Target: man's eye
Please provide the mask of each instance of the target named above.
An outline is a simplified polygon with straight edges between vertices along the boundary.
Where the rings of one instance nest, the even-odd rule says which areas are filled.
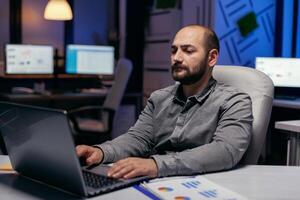
[[[171,53],[174,54],[176,53],[177,49],[171,49]]]
[[[193,53],[195,51],[191,49],[186,49],[185,52],[191,54],[189,53]]]

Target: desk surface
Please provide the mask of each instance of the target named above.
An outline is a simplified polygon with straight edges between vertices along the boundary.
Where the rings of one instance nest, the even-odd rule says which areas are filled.
[[[272,166],[248,165],[230,171],[207,174],[203,176],[217,184],[218,184],[244,196],[250,199],[261,200],[266,200],[299,199],[300,195],[299,184],[300,186],[300,167],[282,166]],[[20,178],[14,174],[0,171],[0,188],[1,198],[6,199],[76,199],[76,197],[70,196],[67,194],[43,185]],[[92,198],[91,199],[107,200],[114,199],[130,199],[147,200],[148,198],[134,188],[130,187],[125,189],[120,190]],[[0,164],[9,161],[7,156],[0,156]]]
[[[255,165],[248,165],[243,167],[233,170],[225,172],[206,174],[205,177],[210,180],[242,195],[250,200],[279,200],[285,199],[294,200],[299,199],[300,195],[299,185],[300,183],[300,167],[284,166],[277,166]]]
[[[7,101],[32,105],[39,106],[56,108],[69,110],[72,109],[85,105],[101,105],[103,102],[105,98],[106,94],[100,93],[82,93],[68,92],[70,93],[64,92],[66,93],[42,94],[16,94],[4,93],[0,93],[0,100],[3,101]]]
[[[29,99],[34,100],[39,100],[46,99],[50,100],[63,99],[73,98],[71,99],[81,98],[79,99],[85,98],[100,97],[102,98],[106,96],[106,93],[93,93],[75,92],[65,92],[63,93],[58,93],[40,94],[20,94],[2,93],[1,92],[0,97],[7,100],[20,100],[18,99],[25,100]]]
[[[281,121],[275,122],[275,128],[277,129],[284,130],[297,133],[300,133],[300,120],[290,120],[288,121]]]
[[[4,93],[0,93],[0,98],[4,99],[5,100],[12,100],[10,101],[17,100],[25,100],[29,99],[36,100],[48,99],[49,100],[56,100],[72,98],[73,99],[94,98],[102,98],[106,97],[107,93],[107,92],[102,91],[104,92],[67,92],[59,93],[39,94],[20,94]],[[123,98],[142,98],[142,94],[140,93],[125,93]]]

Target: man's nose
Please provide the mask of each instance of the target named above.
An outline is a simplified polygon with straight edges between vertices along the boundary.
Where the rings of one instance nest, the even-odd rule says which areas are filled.
[[[173,56],[173,61],[176,62],[180,62],[181,63],[183,61],[182,56],[182,52],[180,51],[178,51],[174,54],[173,54],[172,58]]]

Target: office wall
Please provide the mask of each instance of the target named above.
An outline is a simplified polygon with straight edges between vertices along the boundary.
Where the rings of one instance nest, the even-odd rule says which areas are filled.
[[[4,44],[9,42],[9,5],[9,0],[1,0],[0,3],[0,66],[2,66],[3,58],[4,60],[3,48]]]
[[[57,21],[45,20],[43,16],[44,16],[44,10],[48,1],[46,0],[22,0],[22,42],[30,44],[46,44],[51,45],[58,49],[60,54],[62,54],[64,50],[64,21]]]
[[[221,51],[220,53],[219,64],[235,65],[254,66],[255,56],[261,56],[270,57],[274,56],[275,30],[275,22],[276,0],[206,0],[185,0],[182,2],[183,18],[183,24],[199,24],[211,27],[215,30],[220,39]],[[242,34],[240,27],[246,31]],[[238,26],[240,22],[242,26]]]
[[[59,54],[63,54],[64,50],[64,21],[57,21],[45,20],[43,16],[44,10],[48,1],[46,0],[22,0],[22,39],[23,43],[40,44],[48,44],[52,45],[59,50]],[[77,44],[107,44],[108,26],[108,5],[107,0],[74,0],[73,17],[73,42]]]
[[[73,9],[74,16],[73,26],[74,34],[74,43],[79,44],[90,44],[103,45],[107,44],[108,26],[108,4],[107,0],[74,0],[74,11]]]
[[[300,58],[300,12],[299,14],[300,8],[300,0],[279,0],[278,3],[279,5],[277,11],[281,15],[277,15],[278,24],[278,35],[280,38],[277,43],[277,56],[286,57],[295,57]]]
[[[244,1],[218,0],[216,6],[216,17],[215,21],[216,31],[220,37],[222,48],[220,56],[220,63],[225,64],[234,64],[248,66],[254,66],[255,57],[260,56],[270,57],[274,56],[275,28],[275,22],[276,0],[252,0]],[[240,20],[244,20],[244,27],[249,29],[249,33],[243,36],[238,25]],[[252,17],[247,17],[248,13],[253,13]],[[254,28],[250,28],[252,24]]]

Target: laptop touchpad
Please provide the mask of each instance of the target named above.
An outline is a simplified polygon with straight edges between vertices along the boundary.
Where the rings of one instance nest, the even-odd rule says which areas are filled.
[[[107,172],[110,167],[111,166],[105,165],[101,165],[103,164],[93,167],[90,167],[86,166],[88,167],[83,167],[83,169],[90,171],[94,173],[102,175],[107,176]]]

